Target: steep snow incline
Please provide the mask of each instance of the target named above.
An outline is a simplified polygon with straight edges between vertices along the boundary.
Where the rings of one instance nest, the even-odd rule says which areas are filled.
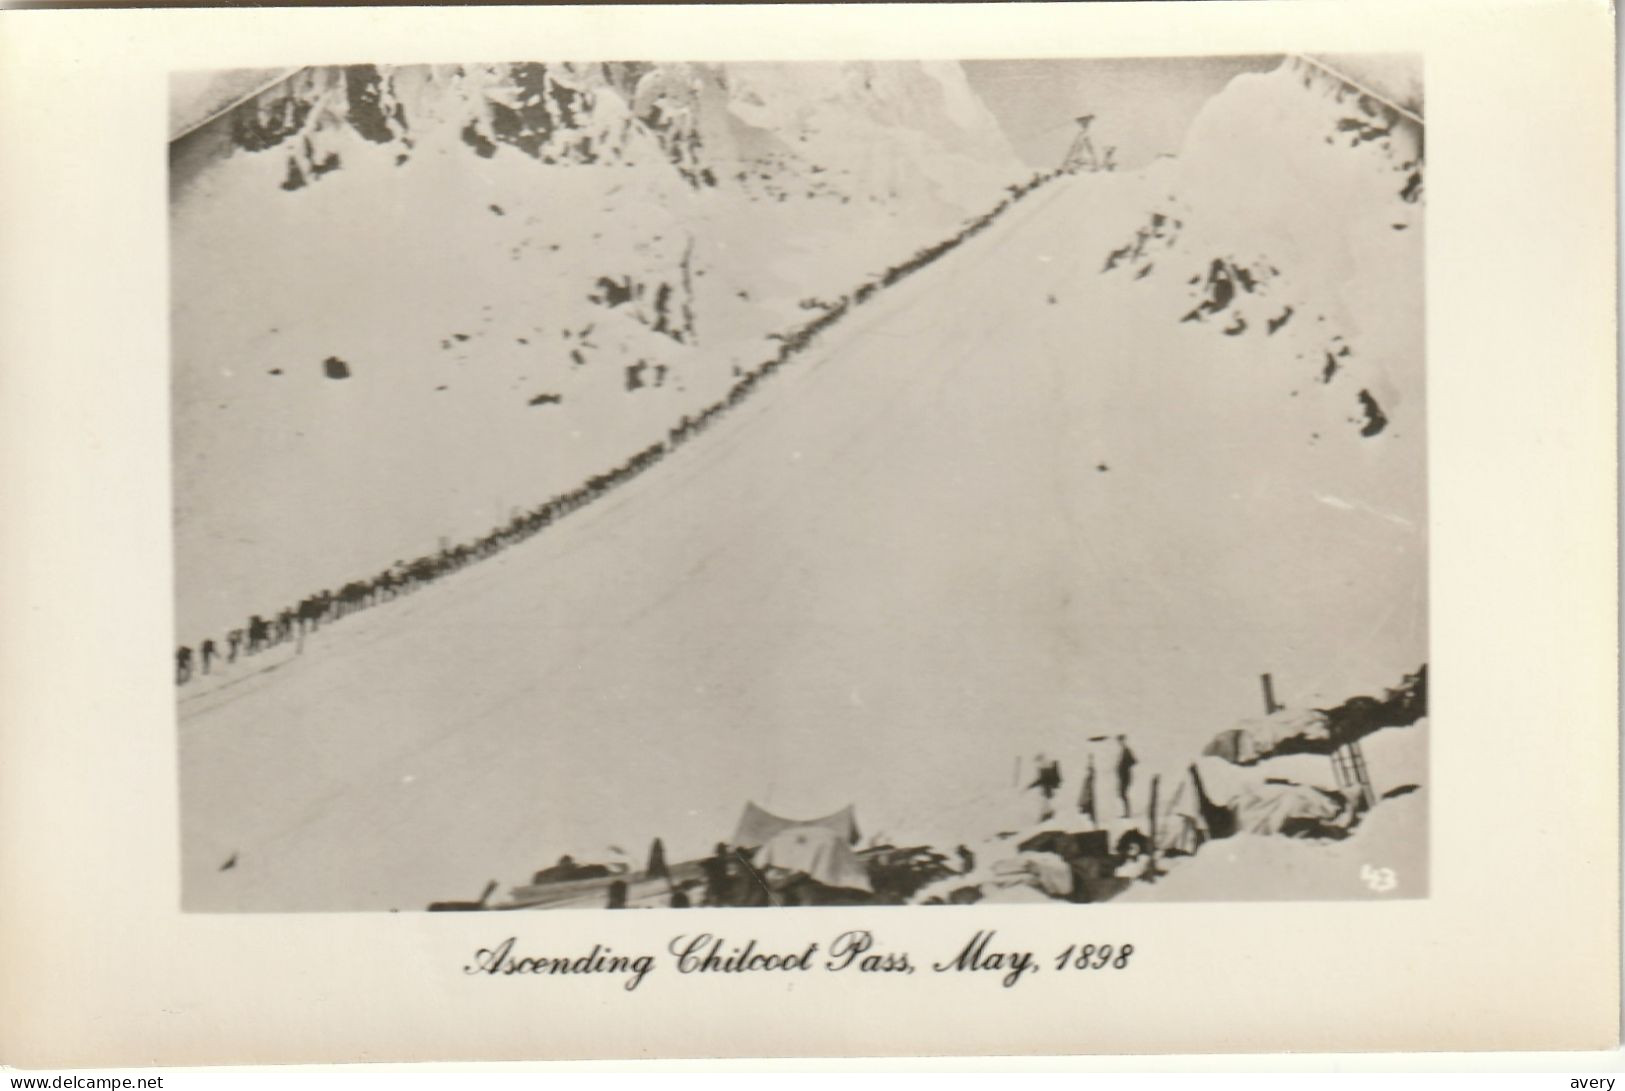
[[[769,350],[766,335],[803,320],[811,307],[993,203],[1002,185],[1026,174],[953,65],[524,65],[308,68],[178,142],[172,172],[178,642],[196,645],[262,613],[486,530],[650,442],[691,408],[708,403]]]
[[[565,851],[588,859],[617,844],[637,855],[658,834],[676,857],[708,849],[750,797],[786,814],[818,814],[855,802],[866,832],[906,837],[986,833],[1012,795],[1011,760],[1040,748],[1067,758],[1088,734],[1128,731],[1149,772],[1183,767],[1219,727],[1257,710],[1257,673],[1274,671],[1283,700],[1378,691],[1426,658],[1421,358],[1418,206],[1400,198],[1391,163],[1371,148],[1326,145],[1341,104],[1299,91],[1290,67],[1220,103],[1192,135],[1192,166],[1166,162],[1141,174],[1062,177],[946,258],[860,306],[721,424],[633,482],[527,543],[416,594],[249,663],[255,671],[180,697],[185,893],[188,909],[416,909],[437,898],[472,896],[491,877],[515,882]],[[1281,233],[1248,191],[1289,185],[1336,189],[1342,207]],[[1102,268],[1168,200],[1179,229]],[[1349,403],[1382,380],[1387,426],[1371,434]],[[1323,384],[1320,352],[1337,336],[1356,348]],[[1269,109],[1265,139],[1242,141],[1234,130],[1248,110]],[[1271,333],[1261,326],[1289,305],[1295,316]],[[1217,174],[1227,140],[1241,163]],[[1227,335],[1238,306],[1254,321]],[[1381,223],[1383,246],[1360,242]]]

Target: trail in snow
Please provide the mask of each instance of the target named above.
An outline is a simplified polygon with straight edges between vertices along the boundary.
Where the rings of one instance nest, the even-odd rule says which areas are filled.
[[[1011,761],[1042,748],[1069,767],[1089,734],[1128,732],[1149,773],[1182,767],[1216,730],[1257,711],[1257,674],[1271,670],[1286,701],[1378,691],[1426,658],[1419,233],[1388,228],[1414,212],[1382,170],[1350,169],[1348,148],[1279,153],[1309,192],[1322,177],[1341,185],[1343,220],[1328,220],[1310,199],[1261,208],[1257,172],[1286,168],[1263,157],[1288,121],[1317,134],[1320,114],[1288,111],[1234,164],[1235,118],[1216,106],[1186,160],[1132,174],[1062,177],[947,257],[859,307],[715,428],[634,481],[526,543],[415,595],[349,619],[261,673],[180,699],[184,893],[189,910],[409,909],[476,892],[492,877],[515,883],[564,852],[588,859],[618,844],[636,855],[657,835],[681,858],[724,838],[748,797],[786,814],[818,815],[855,802],[864,830],[906,840],[984,836],[1012,800]],[[1279,273],[1230,304],[1267,317],[1296,306],[1291,325],[1231,337],[1214,321],[1180,322],[1213,258]],[[1100,269],[1166,197],[1183,226],[1177,241],[1159,240],[1146,276]],[[1365,439],[1351,418],[1355,389],[1374,389],[1393,418],[1383,435]],[[1272,109],[1289,72],[1236,83],[1239,109]],[[1319,350],[1335,336],[1357,347],[1337,377],[1318,382]]]
[[[1088,336],[1111,321],[1112,293],[1054,308],[1045,299],[1092,274],[1091,192],[1110,180],[1068,179],[962,253],[890,292],[704,442],[528,545],[391,607],[359,615],[273,682],[182,720],[187,905],[197,909],[413,908],[574,853],[663,836],[675,852],[695,852],[725,833],[746,797],[791,813],[820,813],[854,800],[870,830],[929,825],[932,813],[1003,787],[1009,755],[1109,729],[1130,729],[1147,757],[1174,761],[1216,726],[1214,709],[1249,710],[1257,670],[1324,672],[1347,656],[1345,632],[1363,631],[1350,606],[1405,598],[1405,574],[1350,556],[1344,527],[1317,543],[1286,534],[1232,501],[1236,465],[1212,462],[1235,437],[1186,435],[1176,452],[1135,433],[1164,430],[1136,399],[1155,394],[1155,369],[1135,346]],[[233,850],[242,862],[225,874],[213,868]]]

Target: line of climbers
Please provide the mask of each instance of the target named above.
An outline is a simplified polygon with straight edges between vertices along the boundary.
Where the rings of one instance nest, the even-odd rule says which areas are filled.
[[[412,591],[534,535],[614,487],[632,479],[711,426],[722,414],[744,401],[759,383],[808,347],[817,335],[842,318],[850,309],[934,261],[983,230],[1018,201],[1061,172],[1038,172],[1027,182],[1006,187],[1008,195],[987,212],[968,220],[958,233],[923,249],[832,303],[825,303],[822,315],[786,334],[769,335],[780,343],[776,355],[748,370],[735,382],[724,399],[682,419],[668,430],[667,439],[651,444],[620,465],[516,517],[478,539],[394,565],[374,577],[350,581],[336,591],[322,590],[268,616],[255,614],[225,635],[223,648],[210,636],[195,649],[182,645],[175,652],[176,685],[191,681],[195,668],[208,675],[217,659],[230,663],[290,641],[300,641],[326,624]]]

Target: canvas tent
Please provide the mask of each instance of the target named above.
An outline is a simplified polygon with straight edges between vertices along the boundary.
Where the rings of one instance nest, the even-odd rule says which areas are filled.
[[[1330,793],[1310,786],[1285,783],[1266,782],[1246,789],[1235,803],[1238,832],[1265,835],[1292,833],[1294,829],[1317,830],[1336,825],[1345,812],[1342,802]]]
[[[1203,842],[1210,838],[1207,815],[1212,806],[1203,796],[1194,772],[1188,770],[1185,775],[1173,782],[1172,790],[1163,795],[1156,823],[1156,850],[1163,853],[1194,854]]]
[[[774,869],[803,873],[818,882],[831,887],[872,891],[867,869],[853,852],[845,837],[835,829],[824,825],[807,824],[788,827],[777,833],[762,846],[754,863],[761,870]]]
[[[732,842],[736,847],[749,849],[765,845],[787,829],[824,828],[834,832],[845,845],[855,844],[860,836],[855,817],[855,808],[850,805],[838,811],[819,818],[802,821],[784,818],[771,813],[751,802],[747,802],[739,820]]]
[[[1210,758],[1191,765],[1183,777],[1176,779],[1158,809],[1155,845],[1160,853],[1193,854],[1206,841],[1239,833],[1266,835],[1324,831],[1330,827],[1341,827],[1346,820],[1346,802],[1337,794],[1309,785],[1295,783],[1276,778],[1256,779],[1258,774],[1221,776],[1224,767]]]
[[[1265,717],[1241,721],[1234,727],[1218,733],[1202,752],[1206,756],[1218,757],[1235,764],[1250,765],[1274,755],[1305,752],[1330,753],[1331,734],[1327,715],[1317,709],[1286,709]]]

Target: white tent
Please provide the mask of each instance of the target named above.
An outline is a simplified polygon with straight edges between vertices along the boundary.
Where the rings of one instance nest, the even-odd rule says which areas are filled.
[[[871,891],[867,870],[854,854],[844,838],[834,830],[824,826],[796,826],[782,830],[763,845],[755,861],[756,866],[762,869],[775,868],[791,872],[801,872],[825,886]]]

